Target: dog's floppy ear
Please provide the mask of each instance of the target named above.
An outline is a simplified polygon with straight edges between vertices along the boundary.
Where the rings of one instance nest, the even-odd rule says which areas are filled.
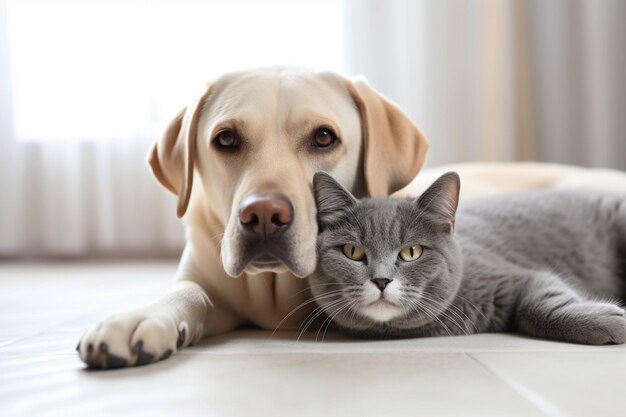
[[[155,140],[147,156],[147,161],[156,179],[166,188],[178,197],[177,216],[182,217],[186,212],[191,194],[194,171],[195,147],[197,132],[197,126],[201,111],[205,101],[210,92],[210,85],[205,92],[193,103],[178,113],[168,125],[162,135]]]
[[[363,139],[363,165],[365,180],[370,197],[387,196],[404,187],[416,176],[423,164],[429,146],[426,137],[400,109],[361,79],[344,81],[360,113]]]

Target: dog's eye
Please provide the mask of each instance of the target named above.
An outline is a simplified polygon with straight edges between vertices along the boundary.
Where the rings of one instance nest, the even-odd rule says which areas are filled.
[[[404,248],[400,251],[399,256],[403,261],[408,262],[414,261],[421,257],[423,250],[422,246],[418,245],[413,245]]]
[[[224,148],[233,149],[239,147],[239,142],[235,134],[231,131],[224,131],[219,133],[215,141],[215,142],[219,147]]]
[[[356,261],[360,261],[364,259],[365,255],[363,251],[360,247],[348,244],[344,244],[346,245],[343,245],[342,250],[345,256],[352,260]]]
[[[332,131],[326,128],[321,128],[316,131],[314,137],[314,146],[321,148],[326,148],[332,145],[338,140]]]

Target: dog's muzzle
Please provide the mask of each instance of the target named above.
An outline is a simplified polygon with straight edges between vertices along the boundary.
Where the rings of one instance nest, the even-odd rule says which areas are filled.
[[[274,193],[272,194],[254,194],[246,197],[240,205],[239,218],[241,229],[241,234],[249,261],[252,265],[260,269],[273,269],[285,263],[288,267],[290,263],[289,254],[289,249],[284,237],[294,219],[294,208],[289,198],[281,194]]]

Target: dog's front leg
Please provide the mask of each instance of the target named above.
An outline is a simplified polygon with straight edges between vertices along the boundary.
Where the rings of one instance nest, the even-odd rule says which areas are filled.
[[[166,294],[150,305],[136,310],[112,316],[91,328],[82,336],[77,349],[82,361],[94,368],[116,368],[146,364],[168,358],[171,354],[184,347],[196,342],[206,335],[219,334],[233,329],[240,324],[240,320],[211,297],[203,287],[183,275]]]

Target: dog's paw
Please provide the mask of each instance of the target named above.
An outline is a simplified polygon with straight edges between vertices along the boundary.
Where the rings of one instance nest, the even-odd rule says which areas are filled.
[[[90,367],[101,369],[143,365],[166,359],[179,348],[186,343],[186,338],[189,333],[186,322],[176,323],[174,319],[165,315],[153,315],[143,312],[134,312],[110,317],[99,324],[89,329],[82,337],[77,347],[80,358]]]
[[[571,305],[566,309],[567,317],[571,318],[572,329],[571,334],[575,342],[593,345],[616,344],[622,344],[626,343],[626,318],[624,309],[614,304],[601,302],[583,302]]]

